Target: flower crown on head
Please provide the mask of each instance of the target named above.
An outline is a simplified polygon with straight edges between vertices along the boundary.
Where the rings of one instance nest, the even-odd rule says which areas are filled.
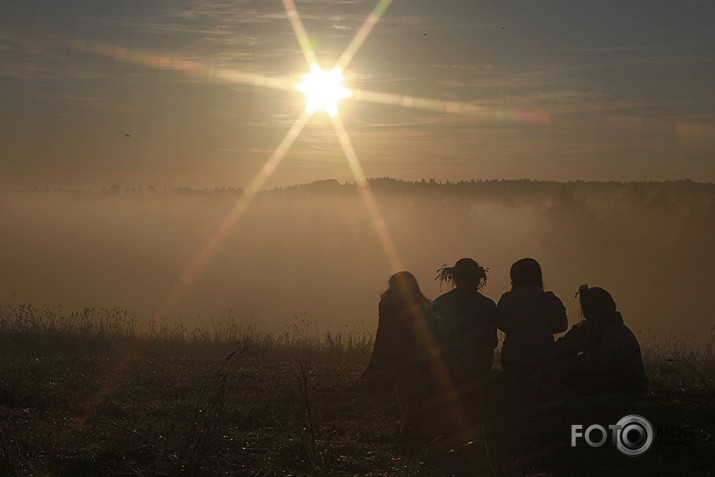
[[[440,291],[445,282],[451,286],[454,286],[454,278],[455,266],[448,266],[447,264],[443,264],[442,266],[437,269],[437,275],[434,280],[440,280]],[[479,266],[478,268],[481,273],[482,278],[480,278],[480,288],[485,285],[487,280],[486,273],[490,268]]]

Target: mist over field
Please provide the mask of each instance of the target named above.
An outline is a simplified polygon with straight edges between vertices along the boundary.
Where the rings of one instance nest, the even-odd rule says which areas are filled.
[[[0,305],[29,304],[70,311],[91,307],[120,308],[134,312],[140,323],[156,318],[189,325],[232,317],[273,333],[307,320],[319,332],[375,332],[379,296],[393,270],[375,224],[356,185],[321,181],[260,193],[192,279],[181,279],[243,193],[239,190],[198,191],[186,189],[166,191],[115,188],[100,192],[54,191],[0,192]],[[433,300],[440,294],[440,285],[434,279],[438,267],[468,255],[490,270],[484,294],[496,301],[509,287],[509,267],[518,258],[533,257],[542,263],[546,289],[552,290],[566,303],[570,325],[579,320],[573,294],[582,282],[610,290],[629,327],[656,335],[708,335],[714,324],[715,297],[710,289],[715,280],[715,185],[684,181],[660,183],[573,183],[510,181],[443,183],[410,183],[388,179],[374,179],[369,184],[402,268],[414,272],[425,294]]]

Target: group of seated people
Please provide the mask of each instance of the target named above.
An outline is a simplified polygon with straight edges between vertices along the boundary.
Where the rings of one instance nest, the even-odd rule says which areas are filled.
[[[577,291],[580,321],[556,341],[553,336],[568,330],[568,320],[563,302],[552,292],[544,291],[541,268],[536,260],[527,257],[514,263],[510,272],[512,287],[497,303],[480,293],[486,282],[486,270],[470,258],[462,258],[452,267],[443,267],[438,278],[449,280],[455,287],[432,302],[421,293],[417,280],[411,273],[404,271],[392,275],[379,303],[379,321],[372,356],[359,382],[368,385],[397,385],[398,393],[405,397],[457,391],[466,386],[489,387],[496,382],[508,384],[534,399],[549,399],[549,395],[557,397],[610,395],[637,398],[645,394],[648,384],[638,342],[624,322],[610,294],[605,289],[583,285]],[[505,333],[501,356],[501,372],[493,371],[495,350],[498,344],[497,329]]]

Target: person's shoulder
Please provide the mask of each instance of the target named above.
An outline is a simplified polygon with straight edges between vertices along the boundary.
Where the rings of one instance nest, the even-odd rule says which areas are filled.
[[[510,308],[514,307],[519,308],[536,303],[543,298],[543,291],[536,286],[522,286],[504,293],[500,299],[498,306],[501,308]]]
[[[446,292],[440,294],[434,301],[437,301],[445,298],[446,297],[453,295],[456,290],[456,288],[454,288]]]
[[[581,321],[581,322],[575,324],[571,327],[563,338],[569,335],[576,335],[580,334],[589,333],[589,329],[585,321]]]
[[[442,303],[445,301],[445,295],[447,294],[443,294],[441,295],[440,295],[433,300],[433,306],[437,307]]]
[[[440,295],[436,298],[435,297],[434,304],[436,305],[449,301],[454,300],[457,292],[457,288],[453,288],[453,289]]]
[[[483,294],[478,292],[477,294],[480,300],[486,305],[490,307],[496,307],[495,301],[488,297]]]
[[[549,302],[559,305],[563,306],[563,304],[562,300],[551,291],[545,291],[544,290],[543,295]]]
[[[514,300],[515,296],[513,291],[509,290],[509,291],[504,292],[501,296],[498,302],[499,306],[507,304]]]
[[[585,326],[585,322],[582,322],[575,324],[562,336],[555,341],[555,345],[557,350],[578,349],[583,351],[585,344],[591,341],[593,335],[588,326]]]
[[[626,340],[637,342],[637,339],[631,329],[624,323],[622,319],[618,319],[613,323],[609,325],[606,331],[612,335],[617,336],[621,339]]]

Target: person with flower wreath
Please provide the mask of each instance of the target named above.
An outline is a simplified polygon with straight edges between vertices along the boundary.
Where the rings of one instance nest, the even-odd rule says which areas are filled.
[[[435,329],[434,334],[453,384],[457,387],[482,380],[489,374],[493,364],[494,352],[498,342],[496,333],[497,319],[497,310],[494,301],[480,293],[486,283],[486,269],[470,258],[461,258],[452,268],[445,265],[439,269],[438,279],[452,283],[455,287],[434,300]]]

